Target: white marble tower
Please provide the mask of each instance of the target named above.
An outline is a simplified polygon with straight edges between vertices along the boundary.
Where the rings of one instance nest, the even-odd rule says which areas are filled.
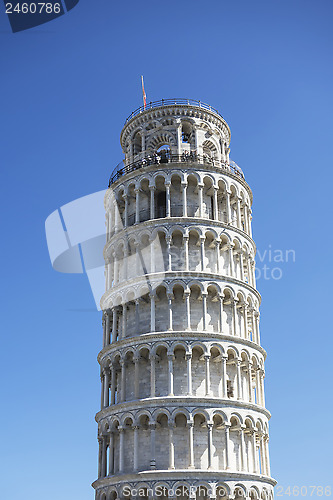
[[[218,111],[198,101],[178,99],[154,102],[135,111],[126,121],[120,139],[125,158],[112,173],[105,199],[107,240],[104,251],[106,266],[106,290],[101,301],[103,312],[103,348],[98,356],[101,372],[101,410],[97,413],[99,449],[98,479],[93,483],[97,500],[113,500],[117,498],[244,499],[272,500],[275,480],[270,477],[268,445],[268,422],[270,415],[264,405],[264,369],[265,351],[261,346],[259,330],[259,310],[260,298],[255,281],[255,247],[251,230],[252,193],[240,168],[229,159],[230,129]]]

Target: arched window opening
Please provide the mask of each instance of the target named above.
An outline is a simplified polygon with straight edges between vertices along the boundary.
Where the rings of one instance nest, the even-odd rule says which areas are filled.
[[[186,143],[190,144],[191,142],[192,128],[191,124],[187,122],[183,122],[182,125],[182,133],[181,135],[182,139],[182,143]]]
[[[132,146],[133,148],[133,154],[134,156],[142,152],[142,137],[140,133],[141,132],[137,132],[134,137],[133,140]]]
[[[170,147],[168,144],[164,144],[158,148],[157,153],[160,157],[160,163],[168,163],[171,159],[171,154]]]

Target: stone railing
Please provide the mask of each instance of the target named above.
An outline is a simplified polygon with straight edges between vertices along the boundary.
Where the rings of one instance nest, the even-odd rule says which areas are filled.
[[[146,106],[141,106],[132,112],[126,119],[125,124],[129,122],[133,118],[139,114],[143,112],[154,108],[166,106],[179,105],[183,106],[185,105],[192,106],[204,109],[213,112],[223,118],[219,111],[209,105],[198,100],[182,98],[173,98],[171,99],[164,99],[147,103]]]
[[[153,165],[157,165],[171,163],[195,163],[201,165],[217,166],[226,171],[234,174],[245,180],[244,174],[235,162],[231,161],[228,163],[218,160],[208,155],[199,155],[195,152],[187,152],[187,151],[180,155],[176,154],[171,154],[169,150],[163,150],[153,154],[145,154],[131,163],[125,164],[125,160],[119,163],[113,170],[109,179],[109,187],[121,177],[136,170],[144,168]]]

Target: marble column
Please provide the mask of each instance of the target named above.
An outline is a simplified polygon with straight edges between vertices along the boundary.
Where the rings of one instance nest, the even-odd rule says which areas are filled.
[[[223,294],[219,294],[219,321],[220,323],[219,328],[219,332],[222,333],[223,333],[223,304],[224,294],[222,293]]]
[[[125,360],[121,359],[120,361],[121,369],[121,394],[120,401],[122,402],[126,401],[126,367]]]
[[[111,374],[111,400],[110,404],[113,405],[115,404],[116,383],[116,370],[114,365],[113,362],[110,366]]]
[[[215,240],[216,259],[216,273],[219,274],[220,272],[220,245],[221,241],[218,239]]]
[[[109,468],[108,475],[110,476],[114,474],[114,436],[112,431],[110,432],[109,441]]]
[[[241,248],[239,251],[240,273],[240,278],[243,282],[244,280],[244,267],[243,256],[243,252]]]
[[[249,397],[249,402],[252,403],[253,401],[252,381],[252,363],[250,362],[248,362],[248,379]]]
[[[127,317],[127,307],[125,303],[122,307],[123,311],[122,318],[122,338],[124,339],[126,336]]]
[[[135,425],[133,429],[134,430],[134,434],[133,459],[133,466],[134,472],[137,472],[139,468],[139,459],[138,461],[139,455],[139,426]]]
[[[230,464],[231,466],[230,457],[230,439],[229,434],[230,428],[230,424],[225,424],[225,455],[226,461],[225,466],[226,470],[230,470]]]
[[[214,213],[212,218],[216,221],[218,220],[218,199],[217,197],[218,187],[213,187],[214,191],[213,198],[213,205]]]
[[[190,309],[190,290],[186,290],[184,291],[185,303],[185,316],[186,314],[185,321],[185,330],[187,331],[191,330],[191,326]]]
[[[103,374],[104,372],[104,398],[103,407],[105,408],[109,406],[109,394],[110,378],[109,369],[104,369]]]
[[[203,314],[203,331],[206,331],[207,325],[207,296],[208,294],[203,292],[202,295]]]
[[[172,331],[173,330],[172,313],[172,298],[173,298],[172,294],[168,293],[167,295],[168,305],[168,331]]]
[[[184,266],[184,270],[187,271],[189,270],[189,237],[188,235],[184,235],[183,237],[184,249],[185,259]]]
[[[226,367],[227,359],[228,359],[226,355],[222,355],[222,383],[223,381],[222,390],[222,396],[223,398],[227,398],[227,374]]]
[[[170,217],[171,215],[171,207],[170,190],[170,183],[166,183],[165,185],[166,189],[166,217]]]
[[[236,367],[237,389],[237,399],[240,400],[244,398],[242,398],[241,383],[241,370],[240,366],[241,360],[237,359],[236,358],[235,365],[236,363]]]
[[[190,397],[192,394],[192,354],[190,353],[186,353],[185,358],[186,358],[187,366],[187,393]]]
[[[237,301],[233,298],[231,298],[232,311],[233,319],[233,335],[237,336],[239,335],[238,326],[238,320],[237,305]]]
[[[256,431],[254,430],[253,429],[251,435],[252,439],[252,443],[253,459],[254,473],[257,474],[259,473],[259,465],[257,448],[256,437]]]
[[[139,356],[135,356],[133,359],[135,366],[135,370],[134,374],[135,378],[134,383],[134,396],[137,400],[139,397],[139,379],[140,381],[139,372],[139,366],[140,360]]]
[[[135,219],[135,224],[138,224],[140,221],[140,189],[135,189],[136,206]]]
[[[206,237],[202,236],[200,238],[200,248],[201,266],[201,272],[204,272],[205,270],[205,245],[204,247],[205,242],[205,238]]]
[[[125,204],[124,213],[124,228],[127,228],[128,224],[128,197],[126,193],[124,193],[123,196]]]
[[[105,346],[110,344],[110,310],[106,310],[104,314],[105,321],[104,326],[105,324]]]
[[[182,182],[181,184],[182,194],[183,212],[183,217],[187,217],[187,182]]]
[[[155,217],[155,196],[154,194],[155,190],[155,186],[149,186],[150,194],[150,218],[152,221]]]
[[[265,407],[265,400],[264,383],[264,378],[265,374],[264,370],[260,369],[260,373],[259,371],[260,377],[260,384],[261,402],[262,406]]]
[[[203,216],[203,189],[204,185],[200,183],[198,183],[199,201],[199,217],[202,218]]]
[[[189,464],[188,468],[190,469],[194,469],[194,422],[192,421],[187,421],[187,425],[189,430]]]
[[[155,297],[154,293],[150,293],[152,294],[149,294],[150,300],[151,311],[150,318],[150,326],[151,332],[155,332],[156,328],[155,321]]]
[[[150,465],[150,469],[156,469],[156,424],[152,423],[150,424],[149,425],[150,429],[151,445],[151,454]]]
[[[167,236],[166,238],[167,250],[168,263],[167,270],[168,272],[172,271],[172,262],[171,247],[171,243],[172,239],[171,236]]]
[[[171,470],[175,469],[174,460],[174,447],[173,434],[174,424],[169,423],[169,469]]]
[[[212,435],[213,423],[207,423],[208,437],[208,469],[212,469],[212,464],[213,448]]]
[[[257,367],[254,369],[256,370],[255,374],[256,378],[256,404],[261,405],[261,394],[260,377],[260,369],[261,368]]]
[[[232,244],[228,244],[227,247],[229,254],[229,273],[231,277],[235,277],[234,259],[233,254],[233,246]]]
[[[102,370],[100,375],[101,385],[101,411],[104,407],[104,374]]]
[[[241,212],[240,203],[241,199],[238,197],[236,197],[236,202],[237,220],[237,227],[240,229],[242,229],[241,220]]]
[[[241,425],[240,432],[240,440],[241,458],[241,470],[244,471],[246,470],[246,452],[245,443],[244,432],[245,426]]]
[[[119,437],[119,472],[122,473],[123,473],[124,469],[124,428],[121,426],[118,427]]]
[[[102,438],[102,458],[101,469],[101,473],[102,477],[106,477],[107,473],[107,459],[106,455],[107,451],[106,438],[104,435]]]
[[[226,210],[227,220],[227,224],[230,224],[231,222],[231,212],[230,197],[231,193],[230,191],[226,191]]]
[[[138,334],[139,330],[139,307],[140,299],[138,298],[136,299],[135,300],[135,326],[136,334]]]
[[[267,435],[265,435],[264,439],[265,449],[266,467],[266,473],[269,477],[270,475],[270,468],[269,451],[269,445],[268,447],[269,440],[269,436]]]
[[[156,365],[156,355],[155,355],[151,353],[150,356],[150,384],[151,392],[150,396],[153,398],[155,397],[155,393],[156,377],[155,371]]]
[[[248,326],[247,309],[247,305],[245,301],[242,305],[243,307],[243,312],[244,330],[244,338],[247,339],[248,339]]]
[[[167,355],[168,359],[168,390],[169,396],[173,396],[173,362],[174,356],[173,354],[169,354]]]
[[[259,312],[255,311],[254,316],[255,318],[256,334],[257,343],[260,345],[260,338],[259,321]]]
[[[116,342],[117,340],[117,308],[115,305],[112,310],[113,312],[113,316],[112,333],[112,343]]]
[[[211,355],[208,354],[204,355],[205,363],[205,390],[206,396],[210,396],[211,395],[210,376],[210,356]]]
[[[155,266],[155,237],[153,236],[151,236],[149,240],[150,246],[150,272],[153,273],[156,271]]]
[[[103,448],[103,440],[100,436],[98,439],[99,446],[98,463],[98,478],[101,478],[102,476],[102,472]]]

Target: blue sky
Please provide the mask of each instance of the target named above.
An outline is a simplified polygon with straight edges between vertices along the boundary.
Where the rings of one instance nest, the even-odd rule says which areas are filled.
[[[296,261],[282,264],[282,280],[260,279],[257,286],[262,294],[261,321],[262,344],[268,352],[266,367],[266,404],[272,414],[270,448],[272,474],[282,487],[332,484],[332,373],[330,357],[332,349],[332,266],[330,255],[332,244],[332,86],[333,4],[329,1],[219,1],[115,2],[104,0],[82,0],[70,13],[38,28],[12,35],[2,4],[0,12],[1,115],[0,122],[1,152],[2,253],[1,322],[1,473],[0,497],[7,500],[86,500],[94,498],[90,484],[97,474],[97,451],[95,415],[100,401],[99,371],[96,357],[102,342],[101,321],[85,276],[57,274],[50,265],[44,231],[45,218],[61,205],[106,187],[110,172],[122,157],[118,138],[126,116],[141,104],[140,74],[144,75],[148,101],[172,97],[185,97],[204,100],[221,111],[232,131],[231,156],[242,168],[254,194],[253,219],[254,238],[262,254],[266,249],[295,250]],[[266,266],[277,267],[266,260]]]

